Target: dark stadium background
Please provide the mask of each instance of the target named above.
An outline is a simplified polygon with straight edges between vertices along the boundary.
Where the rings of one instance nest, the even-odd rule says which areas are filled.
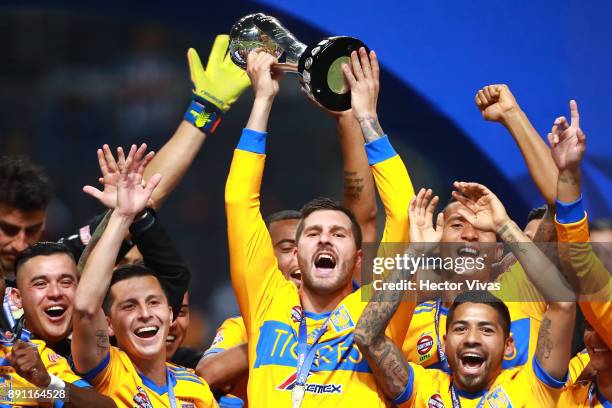
[[[95,183],[99,173],[95,150],[106,142],[112,146],[146,142],[157,151],[174,132],[190,99],[189,72],[185,55],[188,47],[195,47],[204,61],[216,34],[227,32],[238,17],[258,11],[275,15],[306,44],[336,32],[317,28],[332,21],[328,15],[321,24],[309,24],[313,17],[298,19],[282,10],[313,10],[312,14],[326,15],[319,2],[310,9],[307,2],[265,2],[274,6],[249,1],[195,2],[24,2],[0,5],[0,154],[26,154],[45,167],[53,183],[54,199],[49,209],[47,238],[54,239],[71,233],[103,208],[81,191],[82,185]],[[523,223],[530,206],[540,199],[524,168],[513,179],[482,151],[482,143],[465,133],[466,126],[447,114],[426,95],[412,88],[403,76],[383,67],[379,108],[381,123],[406,163],[415,187],[428,186],[447,199],[451,181],[461,178],[482,182],[495,190],[518,223]],[[223,201],[224,184],[233,150],[249,112],[253,94],[249,89],[227,114],[218,131],[208,139],[188,173],[158,215],[178,243],[192,270],[191,303],[206,316],[205,326],[213,331],[224,317],[237,311],[230,287]],[[304,202],[316,196],[342,197],[342,162],[333,120],[310,105],[299,90],[294,78],[286,77],[274,107],[269,128],[268,157],[262,195],[263,214],[287,208],[299,209]],[[598,184],[600,179],[587,180],[587,190],[599,216],[609,215],[609,184]],[[609,178],[611,165],[609,144],[598,152],[601,172]],[[372,38],[361,38],[367,43],[384,43],[387,32],[375,32],[385,21],[376,20],[370,30]],[[598,118],[588,117],[587,135],[599,141],[602,136],[590,132]],[[397,3],[389,2],[387,10],[379,4],[377,13],[393,13]],[[383,63],[394,59],[390,52],[379,54]],[[478,115],[470,94],[465,103]],[[495,133],[503,134],[496,124],[487,124]],[[554,105],[566,110],[566,100]],[[450,65],[447,75],[457,75]],[[522,166],[519,159],[512,166]],[[534,82],[533,93],[539,92]]]

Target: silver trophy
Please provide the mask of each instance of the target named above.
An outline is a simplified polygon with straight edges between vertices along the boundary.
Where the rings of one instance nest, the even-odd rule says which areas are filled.
[[[349,63],[351,52],[367,46],[356,38],[343,36],[327,38],[312,46],[308,46],[297,40],[276,18],[259,13],[255,13],[244,17],[234,24],[230,33],[229,53],[232,61],[245,70],[247,57],[252,50],[260,48],[278,58],[285,54],[285,62],[272,65],[273,69],[296,73],[301,85],[305,91],[326,108],[335,111],[343,111],[351,108],[350,90],[345,82],[344,75],[341,68],[342,64]]]

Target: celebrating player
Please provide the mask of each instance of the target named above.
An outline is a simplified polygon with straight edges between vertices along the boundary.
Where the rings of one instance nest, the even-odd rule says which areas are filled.
[[[502,362],[505,354],[513,350],[509,312],[504,302],[487,292],[465,292],[457,296],[449,309],[443,346],[448,359],[452,374],[439,370],[427,370],[416,364],[406,361],[399,350],[384,334],[385,326],[395,311],[398,303],[380,302],[375,298],[370,301],[359,321],[355,334],[357,343],[373,370],[376,378],[388,399],[399,407],[464,406],[477,406],[555,407],[567,376],[567,365],[570,357],[571,337],[566,335],[573,329],[575,306],[573,302],[549,303],[539,335],[536,355],[529,364],[502,371]]]
[[[18,306],[24,305],[24,319],[20,320],[11,330],[4,333],[0,341],[2,345],[0,354],[8,359],[11,365],[5,375],[9,376],[14,390],[33,390],[33,387],[53,389],[58,390],[47,395],[54,395],[57,400],[69,400],[69,406],[115,406],[112,400],[95,392],[87,382],[83,380],[72,371],[66,359],[57,353],[54,348],[57,345],[62,346],[62,341],[70,332],[70,321],[73,297],[77,281],[75,262],[69,250],[62,244],[50,242],[39,242],[18,253],[15,264],[16,271]],[[19,405],[36,405],[36,401],[24,394],[15,394],[7,400]]]
[[[352,403],[357,405],[384,406],[368,368],[354,345],[352,332],[356,321],[363,307],[360,290],[353,292],[352,278],[361,261],[361,233],[358,223],[348,210],[328,200],[315,200],[304,207],[296,236],[297,247],[295,251],[302,276],[302,285],[299,290],[283,278],[278,270],[270,237],[259,211],[259,190],[263,171],[267,122],[272,103],[279,88],[279,76],[269,70],[275,58],[265,53],[250,53],[247,67],[256,95],[249,121],[235,152],[226,187],[226,205],[232,279],[249,337],[249,403],[255,406],[287,405],[292,402],[298,407],[304,399],[327,407]],[[379,69],[375,53],[368,55],[363,49],[351,56],[351,67],[344,70],[352,90],[352,108],[367,142],[366,149],[387,213],[385,236],[399,241],[406,239],[408,230],[406,210],[410,195],[410,182],[402,162],[392,149],[377,120],[376,111]],[[397,327],[390,329],[391,335],[399,341],[404,337],[407,323],[398,312]],[[318,348],[317,365],[313,361]]]
[[[580,164],[586,148],[586,137],[580,127],[580,119],[577,103],[570,100],[571,124],[563,117],[557,118],[548,137],[551,146],[552,156],[559,170],[557,185],[557,208],[556,225],[562,257],[568,261],[570,271],[578,277],[579,304],[588,321],[584,334],[584,341],[591,365],[595,372],[594,376],[567,388],[562,395],[559,403],[559,407],[608,407],[612,398],[612,361],[610,349],[612,345],[612,334],[610,326],[612,284],[609,272],[593,252],[590,244],[587,217],[582,201]]]
[[[134,219],[145,207],[160,179],[160,175],[154,175],[144,184],[142,178],[146,164],[143,158],[135,160],[137,148],[133,145],[127,157],[118,148],[120,176],[117,186],[117,202],[102,236],[88,258],[75,296],[73,320],[72,355],[76,369],[95,386],[98,391],[110,396],[120,406],[193,404],[200,407],[217,406],[207,384],[189,370],[166,363],[166,340],[172,319],[172,314],[164,288],[153,272],[143,265],[128,265],[119,267],[113,272],[116,257],[122,241]],[[110,335],[115,335],[119,348],[109,346]]]

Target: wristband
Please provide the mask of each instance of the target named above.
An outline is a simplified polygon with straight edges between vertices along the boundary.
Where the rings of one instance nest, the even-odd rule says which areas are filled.
[[[135,220],[131,225],[129,229],[132,236],[137,236],[152,227],[156,220],[156,215],[154,210],[150,208],[146,208],[142,212],[138,214]]]
[[[558,223],[564,224],[568,224],[577,222],[581,220],[585,217],[585,214],[582,196],[582,194],[575,202],[565,203],[558,200],[556,202],[556,219]]]
[[[266,144],[267,132],[260,132],[252,129],[244,128],[241,137],[237,146],[237,149],[259,154],[265,154]]]
[[[220,109],[213,104],[194,94],[194,98],[184,115],[184,119],[196,127],[209,134],[215,133],[214,132],[221,121],[223,113]]]
[[[365,144],[366,155],[367,155],[369,165],[372,166],[388,159],[397,155],[388,138],[386,134],[381,137],[371,142]]]
[[[57,390],[64,390],[66,387],[66,383],[60,378],[54,375],[50,374],[51,381],[50,382],[47,388]]]

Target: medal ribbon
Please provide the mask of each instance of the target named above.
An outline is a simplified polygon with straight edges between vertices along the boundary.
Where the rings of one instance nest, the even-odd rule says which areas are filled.
[[[172,381],[173,377],[169,369],[170,368],[167,368],[166,373],[166,379],[168,391],[168,396],[171,408],[177,408],[177,405],[175,396],[174,391],[174,386]]]
[[[296,384],[300,386],[304,386],[313,363],[318,343],[323,334],[326,332],[329,321],[334,312],[329,315],[317,333],[312,345],[309,347],[307,343],[307,327],[305,313],[303,310],[298,333],[297,358],[297,373]]]
[[[451,397],[453,408],[461,408],[461,403],[454,386],[452,382],[451,385],[450,389],[451,395]],[[486,394],[481,397],[481,398],[476,408],[481,408],[484,406],[485,398],[487,394]]]
[[[438,354],[440,365],[440,369],[446,372],[450,372],[450,368],[449,368],[446,355],[441,346],[439,325],[440,323],[440,316],[442,305],[442,301],[440,297],[436,301],[435,322],[434,320],[435,327],[437,347]]]

